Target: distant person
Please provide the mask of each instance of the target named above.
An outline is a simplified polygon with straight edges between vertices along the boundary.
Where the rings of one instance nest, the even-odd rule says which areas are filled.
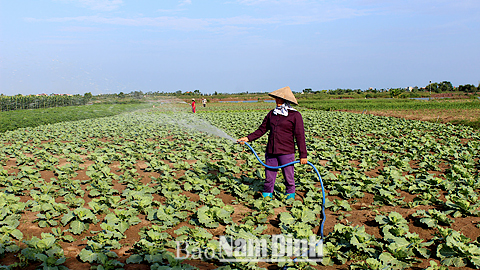
[[[207,100],[204,98],[202,101],[203,107],[206,107]]]
[[[247,142],[253,141],[259,138],[269,131],[267,146],[265,153],[266,165],[275,167],[295,161],[295,142],[298,149],[301,164],[308,164],[306,147],[304,125],[302,117],[298,111],[291,107],[290,103],[298,104],[296,99],[289,87],[284,87],[268,94],[276,99],[276,108],[269,112],[258,129],[246,137],[239,138],[237,142],[243,144]],[[295,198],[294,165],[282,168],[285,181],[287,199]],[[266,179],[264,184],[263,197],[272,197],[277,174],[277,170],[265,168]]]
[[[191,104],[192,108],[192,112],[195,113],[196,113],[196,110],[195,99],[192,99],[192,103]]]

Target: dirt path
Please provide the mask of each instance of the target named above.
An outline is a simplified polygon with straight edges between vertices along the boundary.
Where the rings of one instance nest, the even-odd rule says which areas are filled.
[[[373,111],[367,111],[363,113],[380,116],[388,116],[393,117],[404,118],[414,120],[426,121],[430,121],[442,123],[449,123],[462,120],[471,122],[480,120],[480,109],[435,109],[413,110],[395,110]],[[348,110],[339,110],[342,111],[357,113],[362,113],[362,111]]]

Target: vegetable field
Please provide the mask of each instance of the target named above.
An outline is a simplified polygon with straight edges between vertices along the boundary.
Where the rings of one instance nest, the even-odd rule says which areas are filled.
[[[246,148],[231,141],[192,128],[210,123],[236,138],[247,135],[260,124],[267,111],[242,109],[231,112],[209,107],[194,115],[185,107],[172,110],[159,105],[155,108],[108,117],[25,128],[0,134],[0,236],[0,264],[6,269],[261,269],[276,269],[286,266],[290,269],[444,269],[448,267],[480,268],[480,176],[480,135],[472,128],[352,113],[303,110],[309,159],[321,172],[327,193],[327,218],[325,226],[324,257],[322,264],[283,262],[220,262],[216,258],[175,260],[176,239],[187,242],[191,250],[217,246],[220,235],[235,238],[268,238],[275,234],[289,234],[301,239],[314,235],[319,231],[322,194],[315,173],[307,166],[296,165],[297,200],[286,201],[284,194],[285,188],[281,174],[277,180],[274,200],[261,198],[264,172],[252,153]],[[266,136],[251,144],[262,157],[266,140]]]
[[[56,107],[52,108],[25,110],[17,110],[0,112],[0,132],[4,132],[8,130],[14,130],[18,128],[34,127],[42,125],[51,124],[62,122],[104,117],[111,116],[118,114],[143,108],[151,107],[152,105],[144,103],[145,104],[99,104],[80,106]]]
[[[318,100],[314,99],[302,99],[300,105],[313,109],[318,109],[331,111],[338,110],[350,110],[361,111],[365,110],[370,111],[397,110],[421,110],[444,109],[448,110],[461,109],[465,110],[478,109],[480,105],[480,101],[474,97],[474,99],[460,100],[438,99],[440,100],[424,100],[402,99],[386,99],[382,98],[374,99],[322,99]]]

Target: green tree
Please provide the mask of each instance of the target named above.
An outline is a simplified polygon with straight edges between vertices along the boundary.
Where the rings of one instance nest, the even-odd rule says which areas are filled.
[[[307,88],[302,91],[305,93],[312,93],[312,89],[311,88]]]
[[[403,91],[404,93],[404,90],[400,88],[396,88],[394,89],[390,89],[390,96],[393,98],[399,97],[402,93]]]
[[[89,100],[94,96],[90,93],[92,92],[88,92],[84,94],[84,97],[88,100]]]
[[[467,85],[459,85],[458,89],[459,91],[468,93],[471,92],[475,92],[477,90],[477,86],[476,88],[475,86],[470,84],[465,84]]]
[[[143,95],[144,95],[142,91],[134,91],[129,94],[134,97],[136,99],[141,99]]]
[[[440,83],[438,87],[439,91],[442,92],[453,91],[453,86],[451,82],[447,81],[444,81]]]
[[[437,93],[441,91],[437,88],[439,88],[439,84],[435,82],[436,83],[431,83],[425,87],[425,91],[431,92],[435,92]]]

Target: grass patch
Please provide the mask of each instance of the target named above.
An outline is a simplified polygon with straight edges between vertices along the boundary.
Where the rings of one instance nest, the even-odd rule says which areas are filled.
[[[466,125],[464,126],[469,126],[475,129],[480,129],[480,120],[473,121],[463,120],[454,120],[450,122],[454,124]]]
[[[326,100],[302,100],[300,104],[301,106],[312,109],[317,109],[329,111],[338,110],[350,110],[361,111],[365,110],[370,111],[395,110],[411,110],[434,109],[478,109],[480,105],[480,101],[476,100],[435,100],[427,101],[407,99],[340,99],[338,100],[332,99]]]
[[[58,107],[41,109],[20,110],[0,112],[0,132],[3,132],[28,127],[34,127],[42,125],[68,121],[72,121],[110,116],[116,115],[122,113],[150,107],[151,105],[147,103],[137,103],[133,104],[99,104],[79,106]]]

